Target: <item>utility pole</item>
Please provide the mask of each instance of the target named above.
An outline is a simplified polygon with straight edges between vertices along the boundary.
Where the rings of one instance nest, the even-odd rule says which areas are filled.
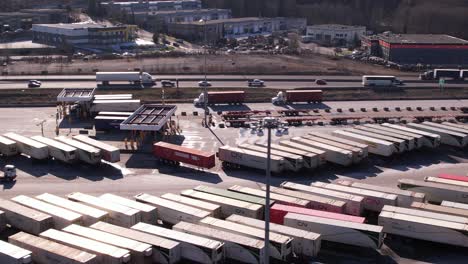
[[[207,81],[207,38],[206,23],[206,19],[202,19],[202,20],[204,24],[204,41],[205,45],[204,50],[204,90],[204,114],[205,126],[208,127],[208,122],[207,118],[208,114],[208,100]]]

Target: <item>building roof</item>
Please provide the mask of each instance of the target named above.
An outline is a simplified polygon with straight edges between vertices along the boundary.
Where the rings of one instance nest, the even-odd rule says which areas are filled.
[[[308,26],[308,28],[312,28],[326,30],[352,30],[361,29],[365,29],[365,26],[355,25],[350,25],[332,24],[320,24],[318,25],[314,25]]]
[[[382,34],[378,35],[379,39],[391,44],[464,44],[468,45],[468,41],[448,35],[441,34],[437,35],[431,34]]]
[[[106,25],[98,24],[93,24],[89,23],[85,24],[81,24],[64,23],[60,23],[56,24],[35,24],[39,26],[50,27],[66,29],[76,29],[95,28],[104,28],[108,27]]]
[[[157,15],[176,14],[194,14],[212,12],[231,12],[231,10],[227,9],[195,9],[191,10],[173,10],[157,11],[139,12],[135,12],[135,15],[140,14]]]
[[[206,24],[209,25],[227,23],[233,23],[250,22],[265,21],[272,20],[272,18],[268,18],[250,17],[243,17],[241,18],[232,18],[226,19],[212,20],[206,21]],[[196,21],[192,21],[194,22],[181,22],[177,24],[187,24],[200,25],[204,25],[204,22]]]

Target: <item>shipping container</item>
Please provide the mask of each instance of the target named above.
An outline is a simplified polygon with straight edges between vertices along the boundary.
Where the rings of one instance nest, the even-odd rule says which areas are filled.
[[[118,226],[103,222],[98,222],[89,227],[91,228],[127,238],[139,241],[148,244],[152,245],[153,249],[153,254],[152,258],[154,263],[168,264],[172,264],[177,263],[181,260],[181,254],[180,256],[181,246],[179,242],[178,242],[161,237],[149,234],[132,229]]]
[[[284,217],[289,213],[295,213],[303,215],[319,216],[324,218],[335,219],[352,222],[361,223],[366,222],[364,217],[353,216],[344,214],[324,211],[306,208],[297,207],[278,204],[276,204],[270,208],[270,212],[271,222],[278,224],[284,224]]]
[[[62,136],[61,136],[54,138],[58,141],[62,142],[75,148],[76,148],[76,154],[79,160],[89,164],[95,165],[101,163],[101,150],[92,146],[83,143],[73,139]]]
[[[121,99],[118,99],[114,100],[94,100],[91,105],[90,112],[95,115],[96,114],[100,112],[133,112],[137,110],[141,105],[141,101],[132,99],[130,100]]]
[[[373,124],[365,124],[362,126],[374,129],[376,131],[383,131],[395,134],[396,135],[402,135],[408,137],[413,138],[415,146],[418,149],[423,147],[424,145],[424,136],[419,134],[409,132],[381,125]]]
[[[8,133],[3,135],[5,136],[5,137],[16,142],[17,151],[25,155],[29,156],[34,159],[41,160],[45,159],[49,157],[48,147],[44,144],[18,134],[14,133]]]
[[[299,149],[282,146],[278,144],[271,144],[270,146],[272,150],[276,150],[279,151],[293,154],[298,155],[302,157],[303,163],[304,168],[311,169],[317,168],[320,164],[319,157],[317,154],[304,151]],[[260,143],[258,142],[254,145],[265,147],[263,148],[268,147],[266,143]]]
[[[128,116],[103,116],[97,115],[94,119],[94,127],[96,131],[120,130],[120,124],[124,121],[128,119]]]
[[[369,137],[362,135],[340,130],[337,130],[333,132],[334,137],[335,136],[365,144],[368,146],[368,151],[373,154],[388,157],[397,152],[396,147],[394,143],[374,138]]]
[[[0,136],[0,154],[4,155],[5,156],[13,156],[18,154],[18,149],[16,145],[16,142],[12,140],[2,136]]]
[[[407,151],[411,151],[415,149],[416,148],[415,139],[416,138],[404,135],[402,135],[397,133],[389,132],[384,130],[371,128],[372,127],[362,126],[356,126],[355,129],[362,131],[369,132],[375,134],[385,136],[380,138],[389,141],[390,138],[393,139],[403,140],[405,143],[405,148]]]
[[[371,190],[385,193],[397,195],[397,206],[406,207],[410,207],[413,202],[424,202],[425,198],[425,194],[421,193],[403,190],[396,188],[385,187],[371,184],[368,184],[346,180],[336,180],[335,183],[346,186],[358,188],[367,190]]]
[[[164,142],[158,142],[153,145],[153,155],[158,158],[162,161],[168,161],[176,164],[183,163],[191,165],[198,167],[205,168],[209,169],[215,167],[215,154],[202,151]]]
[[[322,150],[326,152],[325,156],[328,162],[330,162],[344,166],[348,166],[352,164],[353,160],[353,155],[351,151],[349,151],[329,145],[318,142],[300,137],[295,137],[290,139],[292,142],[311,147],[316,148]]]
[[[99,196],[99,198],[104,200],[122,205],[131,208],[135,209],[141,212],[141,221],[143,222],[152,224],[157,222],[157,208],[153,206],[143,203],[142,203],[119,196],[112,194],[109,193]]]
[[[468,247],[468,236],[466,235],[467,229],[466,225],[458,223],[422,217],[388,212],[382,212],[379,216],[378,224],[383,227],[385,233],[407,237],[441,243],[464,247]]]
[[[159,236],[174,240],[181,243],[181,257],[189,261],[208,264],[221,262],[223,259],[223,243],[219,241],[210,239],[203,237],[185,233],[153,225],[143,223],[139,223],[131,228],[139,231]]]
[[[49,155],[55,159],[55,160],[59,160],[66,163],[72,163],[76,161],[77,157],[76,153],[77,149],[73,147],[60,142],[55,140],[40,136],[33,136],[32,139],[36,141],[46,145],[48,148]]]
[[[0,240],[0,263],[5,264],[24,264],[31,263],[32,261],[32,252],[28,250],[24,247],[21,247],[21,245],[16,245],[13,243],[3,242],[5,241]]]
[[[399,130],[404,132],[408,132],[418,134],[423,136],[424,140],[424,144],[426,147],[435,148],[440,146],[441,142],[441,137],[438,135],[433,133],[429,133],[421,130],[409,128],[404,126],[390,124],[385,122],[382,126],[391,128]]]
[[[54,227],[60,229],[73,223],[80,224],[82,223],[82,215],[77,213],[39,200],[23,195],[18,195],[20,196],[13,197],[12,200],[17,203],[35,210],[41,211],[53,217]]]
[[[93,207],[98,208],[105,211],[109,214],[109,221],[110,223],[126,227],[129,227],[141,221],[141,211],[131,208],[112,202],[107,201],[94,196],[88,195],[83,193],[75,192],[68,195],[68,199],[74,201],[86,204]]]
[[[150,204],[157,207],[158,213],[158,219],[162,220],[163,222],[168,223],[173,225],[181,221],[191,222],[195,223],[204,218],[211,215],[211,213],[207,211],[180,203],[164,199],[154,196],[147,194],[143,193],[135,196],[135,199],[140,202]]]
[[[382,211],[395,213],[400,214],[410,215],[422,217],[427,218],[440,220],[459,223],[464,224],[468,224],[468,218],[460,216],[450,215],[451,214],[440,213],[429,211],[417,209],[416,207],[407,208],[391,206],[384,206],[383,210]],[[423,203],[418,203],[418,204],[422,204]],[[415,205],[418,206],[417,204]]]
[[[293,206],[304,207],[311,207],[311,201],[294,197],[289,196],[276,193],[270,193],[270,198],[275,201],[275,203]],[[237,185],[233,185],[235,186],[230,187],[229,190],[230,191],[242,193],[250,195],[258,196],[259,197],[266,198],[266,191],[263,190],[244,187]]]
[[[321,166],[327,163],[326,158],[326,152],[322,150],[315,148],[292,142],[288,140],[284,140],[279,142],[279,145],[282,146],[291,148],[307,152],[308,153],[314,154],[318,156],[319,158],[318,165]]]
[[[224,254],[225,258],[240,262],[240,263],[257,264],[263,264],[265,247],[264,242],[260,239],[256,239],[230,232],[224,231],[209,227],[182,221],[172,227],[173,229],[182,232],[212,239],[220,241],[224,243]]]
[[[304,163],[302,158],[301,156],[290,153],[277,150],[271,149],[271,155],[273,155],[278,156],[284,158],[285,162],[284,162],[286,169],[292,171],[296,172],[300,170],[304,167],[303,163]],[[264,147],[251,144],[238,144],[238,148],[245,149],[262,153],[267,153],[267,148]]]
[[[421,192],[426,194],[426,201],[436,203],[440,203],[444,200],[457,202],[464,203],[468,203],[468,188],[445,184],[427,182],[423,181],[408,179],[400,179],[398,182],[398,186],[400,189]]]
[[[302,139],[303,138],[314,141],[319,143],[324,144],[348,151],[351,151],[353,155],[353,160],[352,158],[353,163],[358,163],[362,161],[363,159],[367,157],[367,151],[365,155],[365,153],[362,149],[344,144],[334,141],[317,137],[310,135],[306,135],[308,136],[302,136]]]
[[[434,177],[426,177],[425,176],[424,181],[428,182],[444,184],[452,185],[457,186],[464,187],[468,187],[468,182],[455,180],[442,178]]]
[[[221,146],[218,151],[218,157],[222,163],[223,168],[235,168],[244,167],[258,169],[262,170],[266,170],[267,164],[267,154],[259,152],[242,149],[228,146]],[[282,173],[285,169],[285,164],[284,158],[275,155],[271,155],[271,173]]]
[[[359,195],[354,195],[342,192],[335,191],[316,187],[288,182],[284,182],[280,185],[283,188],[288,190],[284,191],[285,195],[291,195],[302,196],[302,192],[341,201],[346,202],[345,213],[356,216],[361,216],[364,211],[363,200],[364,202],[364,197]],[[278,191],[282,189],[274,189]]]
[[[464,147],[468,145],[468,135],[463,133],[456,132],[440,128],[438,128],[431,126],[421,124],[409,123],[410,124],[406,124],[411,128],[421,130],[435,134],[439,135],[441,138],[441,143],[444,144],[457,147]]]
[[[468,134],[468,128],[456,127],[443,124],[442,124],[431,122],[426,121],[426,122],[421,123],[424,125],[433,126],[431,127],[440,128],[446,130],[457,132],[457,133]]]
[[[212,187],[204,185],[198,185],[200,186],[196,186],[193,190],[206,193],[217,195],[229,198],[259,205],[264,206],[266,205],[266,200],[263,198],[256,196],[245,194],[233,192],[229,191],[229,190]],[[273,205],[275,201],[273,200],[272,202],[271,200],[269,206]]]
[[[108,212],[80,203],[71,201],[65,198],[60,197],[49,193],[45,193],[35,197],[35,198],[50,204],[70,210],[82,215],[83,224],[88,226],[99,221],[107,221],[108,217]]]
[[[58,263],[81,264],[97,264],[102,263],[100,258],[94,254],[93,254],[68,246],[44,238],[38,237],[24,232],[20,232],[8,237],[8,242],[32,252],[32,259],[35,263],[60,264]],[[22,261],[17,263],[23,263]]]
[[[383,245],[384,235],[383,228],[379,226],[326,218],[316,216],[304,215],[293,213],[289,213],[284,220],[284,225],[321,234],[322,246],[324,241],[341,244],[344,244],[352,246],[375,249],[379,249]]]
[[[201,200],[212,203],[217,204],[221,206],[221,217],[225,218],[232,214],[237,214],[244,215],[250,217],[259,219],[263,218],[263,206],[238,200],[208,193],[201,192],[193,190],[187,190],[181,192],[181,196],[186,196],[192,198]]]
[[[448,127],[453,127],[457,128],[468,129],[468,125],[460,123],[443,122],[442,122],[442,124],[447,126]]]
[[[398,138],[386,136],[379,134],[365,131],[357,129],[345,129],[344,131],[372,138],[385,141],[390,142],[394,144],[396,150],[395,153],[402,153],[409,150],[406,147],[405,140],[400,139]]]
[[[54,223],[53,219],[51,216],[41,212],[37,210],[34,210],[24,206],[11,201],[7,200],[0,199],[0,209],[5,213],[6,223],[15,228],[32,234],[38,234],[48,229],[53,227]]]
[[[318,138],[325,139],[340,143],[346,145],[354,147],[362,150],[363,152],[363,156],[367,157],[368,155],[368,145],[364,144],[354,141],[345,139],[328,134],[317,132],[309,132],[308,135]]]
[[[201,220],[199,224],[203,225],[218,229],[236,233],[242,235],[258,239],[264,239],[264,230],[244,225],[222,220],[210,217],[208,217]],[[281,260],[286,261],[289,259],[292,253],[292,238],[288,236],[281,235],[270,231],[270,242],[269,249],[270,257]]]
[[[107,161],[112,163],[120,161],[120,150],[117,148],[108,144],[92,139],[87,136],[83,135],[75,135],[77,136],[73,136],[73,139],[101,150],[101,154],[103,159]]]
[[[435,205],[427,203],[414,202],[411,204],[411,208],[433,212],[442,214],[446,214],[450,215],[459,216],[463,217],[468,218],[468,210],[457,208],[453,208],[445,206],[439,205]]]
[[[216,218],[220,218],[221,216],[221,208],[219,205],[212,203],[206,202],[199,200],[175,194],[169,193],[167,193],[163,195],[162,194],[161,198],[184,204],[210,212],[212,216]]]
[[[363,196],[364,198],[363,203],[364,209],[376,212],[380,212],[384,205],[397,205],[397,195],[391,194],[370,190],[339,185],[340,184],[332,184],[320,182],[315,182],[310,185],[313,186],[328,189],[341,192],[349,193],[355,195]]]
[[[439,174],[438,177],[444,179],[454,180],[457,181],[468,182],[468,176],[451,175],[449,174]]]
[[[222,104],[240,104],[244,103],[245,99],[245,92],[243,91],[218,91],[214,92],[207,92],[208,97],[206,101],[205,97],[205,93],[201,93],[197,98],[195,98],[193,102],[195,106],[202,106],[206,103],[205,102],[209,105]]]
[[[115,246],[130,251],[131,255],[131,263],[139,264],[152,263],[152,246],[148,244],[144,243],[117,235],[91,228],[77,225],[71,225],[61,230],[72,234],[83,237],[107,244]]]
[[[273,223],[270,223],[270,231],[283,235],[293,237],[292,245],[292,249],[296,256],[301,257],[316,257],[320,249],[321,242],[321,238],[320,234],[286,226]],[[232,215],[226,219],[228,221],[261,229],[265,229],[265,221],[260,220],[242,216],[238,215]]]
[[[54,241],[58,243],[62,244],[82,250],[95,254],[100,258],[100,263],[107,264],[111,264],[130,263],[131,257],[129,250],[124,249],[100,242],[54,229],[50,229],[41,233],[40,237]]]

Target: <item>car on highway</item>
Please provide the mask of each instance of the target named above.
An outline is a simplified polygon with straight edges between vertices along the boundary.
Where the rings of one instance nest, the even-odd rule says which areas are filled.
[[[251,87],[261,87],[265,86],[265,84],[263,80],[257,79],[253,79],[255,80],[249,80],[248,82],[248,86]]]
[[[198,83],[199,87],[210,87],[212,86],[211,83],[205,80],[201,81]]]
[[[28,85],[29,88],[37,88],[41,87],[41,83],[42,84],[39,80],[29,80]]]
[[[325,80],[321,79],[317,79],[316,81],[315,79],[315,84],[318,85],[327,85],[327,82]]]
[[[161,80],[161,86],[165,88],[171,88],[175,87],[175,82],[168,80]]]

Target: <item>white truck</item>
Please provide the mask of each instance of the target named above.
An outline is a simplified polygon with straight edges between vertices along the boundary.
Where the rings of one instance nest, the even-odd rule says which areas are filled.
[[[219,148],[218,153],[218,157],[222,164],[224,168],[235,168],[244,167],[258,169],[262,170],[266,170],[267,160],[267,155],[265,151],[264,153],[260,152],[254,151],[232,147],[226,145]],[[275,155],[271,155],[271,173],[282,173],[285,169],[285,163],[284,158]]]
[[[66,163],[72,163],[76,161],[77,159],[77,149],[71,146],[65,144],[61,142],[55,140],[40,136],[33,136],[32,139],[46,145],[48,147],[49,155],[55,159]]]
[[[18,148],[17,150],[16,142],[12,140],[2,136],[0,136],[0,154],[1,154],[5,156],[13,156],[17,154],[18,154]]]
[[[112,202],[131,208],[138,210],[141,212],[141,221],[147,223],[156,223],[158,218],[157,215],[157,208],[148,204],[139,202],[109,193],[107,193],[100,196],[99,197],[99,198],[107,201]]]
[[[56,140],[64,143],[65,144],[73,147],[76,148],[76,153],[77,157],[79,160],[92,165],[100,164],[102,156],[101,155],[101,150],[92,146],[86,144],[76,140],[62,136],[60,136],[55,138]]]
[[[333,132],[334,136],[343,138],[349,140],[355,141],[367,145],[369,153],[386,157],[393,155],[397,151],[394,143],[374,138],[341,130],[337,130]]]
[[[440,203],[445,200],[450,201],[464,203],[468,203],[468,187],[463,187],[445,184],[428,182],[424,181],[408,179],[400,179],[398,182],[398,186],[400,189],[421,192],[426,194],[426,201],[436,203]]]
[[[15,141],[18,151],[34,159],[41,160],[43,160],[49,157],[49,153],[48,148],[45,144],[38,142],[27,137],[22,136],[15,133],[8,133],[4,135],[4,136],[9,139]]]
[[[302,169],[303,167],[303,160],[301,156],[294,154],[277,150],[273,149],[271,149],[271,154],[277,156],[284,158],[285,163],[287,170],[293,171],[296,172]],[[255,151],[262,153],[266,153],[267,152],[267,148],[260,146],[249,144],[238,144],[239,148],[248,150]]]
[[[408,123],[408,127],[420,130],[439,135],[441,138],[441,143],[452,146],[459,147],[464,147],[468,145],[468,134],[461,133],[453,131],[422,124]]]
[[[349,132],[360,135],[364,135],[364,136],[381,140],[393,143],[396,150],[396,153],[402,153],[406,151],[407,151],[406,145],[404,140],[393,137],[386,136],[379,134],[357,129],[346,129],[343,131]]]
[[[330,162],[344,166],[350,166],[353,162],[353,152],[339,148],[326,144],[307,139],[300,137],[295,137],[290,139],[292,142],[311,147],[319,149],[326,152],[325,156],[328,162]]]
[[[96,72],[96,81],[102,85],[106,86],[114,82],[124,82],[136,85],[153,86],[156,82],[150,74],[146,72]]]
[[[429,133],[418,129],[414,129],[403,126],[395,125],[387,123],[383,123],[382,126],[394,129],[405,132],[413,133],[415,134],[422,135],[424,140],[424,146],[428,147],[433,148],[439,147],[441,143],[441,137],[438,135],[433,133]]]
[[[384,126],[375,124],[365,124],[362,126],[374,129],[379,131],[392,133],[395,135],[401,135],[412,138],[414,140],[415,148],[419,149],[423,147],[424,145],[424,136],[419,134],[413,133]]]
[[[92,139],[87,136],[83,135],[75,135],[77,136],[73,136],[73,139],[96,148],[100,150],[102,155],[102,158],[107,161],[113,163],[120,161],[120,150],[117,148],[111,145]]]
[[[13,243],[3,242],[5,241],[0,240],[0,262],[3,264],[27,264],[32,262],[32,252],[20,246]]]
[[[0,199],[0,209],[4,212],[7,224],[17,229],[33,234],[38,234],[54,226],[53,218],[49,215],[8,200]]]
[[[288,147],[279,145],[280,144],[271,144],[270,146],[272,150],[275,150],[287,153],[298,155],[302,157],[303,161],[304,168],[311,169],[317,168],[319,165],[319,157],[317,154],[308,152],[298,149]],[[258,142],[254,144],[257,146],[268,147],[266,143],[262,143]]]
[[[302,138],[303,138],[331,146],[341,149],[349,151],[351,151],[353,155],[353,159],[352,159],[355,164],[360,162],[365,158],[367,157],[367,152],[362,149],[357,147],[344,144],[335,141],[322,138],[310,135],[302,136]]]

